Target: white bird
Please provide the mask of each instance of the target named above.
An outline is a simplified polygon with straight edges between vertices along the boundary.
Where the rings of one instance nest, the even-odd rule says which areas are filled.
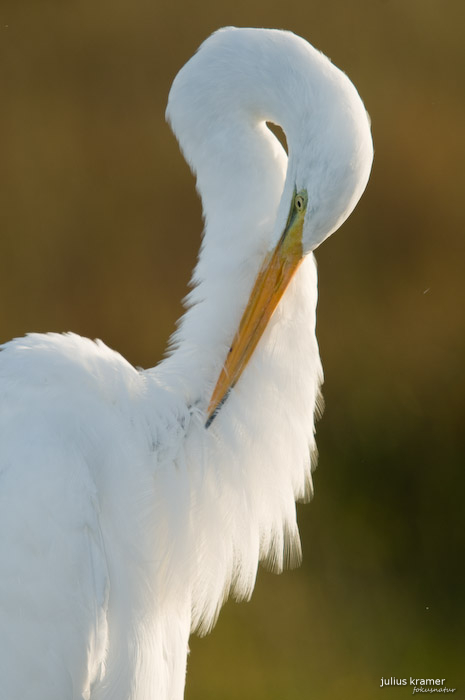
[[[266,560],[275,571],[301,557],[294,500],[310,496],[314,425],[322,374],[315,332],[317,284],[313,250],[348,218],[367,184],[373,156],[369,119],[358,93],[346,75],[304,40],[286,31],[227,28],[212,35],[178,74],[170,92],[167,117],[196,178],[205,216],[205,232],[186,311],[171,342],[169,356],[154,369],[139,371],[103,343],[68,334],[32,334],[3,345],[0,355],[0,695],[7,700],[179,700],[183,697],[189,634],[209,632],[228,594],[242,599],[251,596],[259,561]],[[265,122],[279,123],[288,138],[289,158]],[[183,209],[181,201],[174,215],[182,227]]]

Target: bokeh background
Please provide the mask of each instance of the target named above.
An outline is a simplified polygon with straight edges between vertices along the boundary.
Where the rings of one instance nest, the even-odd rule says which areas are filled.
[[[464,520],[464,202],[465,6],[462,0],[237,0],[233,3],[144,0],[0,0],[0,340],[32,331],[73,331],[104,340],[138,366],[151,366],[160,360],[178,315],[201,237],[201,209],[189,171],[163,118],[170,82],[203,39],[218,27],[226,25],[286,27],[306,37],[348,73],[361,93],[372,118],[376,154],[372,178],[360,205],[344,227],[317,251],[320,280],[318,333],[325,370],[326,411],[318,426],[319,466],[315,476],[316,494],[312,504],[298,507],[305,562],[300,569],[278,577],[261,571],[251,604],[228,603],[212,636],[191,643],[186,700],[246,698],[258,700],[407,698],[408,688],[379,688],[381,676],[446,678],[456,697],[465,697]]]

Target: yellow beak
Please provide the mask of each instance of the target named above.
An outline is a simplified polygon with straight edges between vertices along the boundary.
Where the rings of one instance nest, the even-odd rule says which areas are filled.
[[[307,201],[306,192],[294,194],[292,204],[284,231],[274,250],[266,257],[257,277],[248,302],[208,406],[206,429],[210,426],[227,397],[231,389],[235,386],[251,357],[269,321],[288,285],[303,259],[302,234]]]

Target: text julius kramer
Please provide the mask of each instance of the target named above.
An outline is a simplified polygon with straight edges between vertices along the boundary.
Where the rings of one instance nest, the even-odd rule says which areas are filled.
[[[410,677],[409,679],[392,677],[388,678],[382,677],[380,687],[391,686],[408,686],[414,686],[419,692],[423,691],[430,692],[454,692],[456,688],[450,689],[444,686],[446,680],[445,678],[439,679],[434,679],[416,678]]]

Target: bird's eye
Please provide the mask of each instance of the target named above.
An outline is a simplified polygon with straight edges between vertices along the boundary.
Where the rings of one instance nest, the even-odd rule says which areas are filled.
[[[294,205],[295,203],[295,207],[299,212],[303,211],[305,203],[304,198],[302,195],[298,194],[297,196],[296,194]]]

